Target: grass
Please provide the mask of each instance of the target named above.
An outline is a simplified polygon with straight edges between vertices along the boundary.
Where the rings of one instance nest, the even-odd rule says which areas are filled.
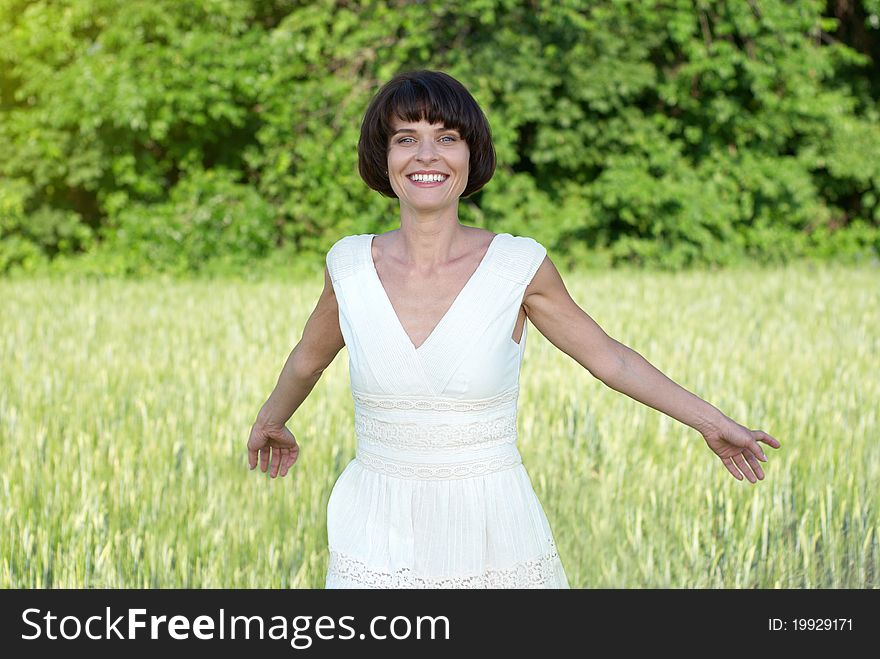
[[[791,265],[785,268],[686,273],[602,272],[565,277],[573,298],[612,336],[634,349],[674,380],[750,428],[764,429],[783,443],[780,451],[766,448],[765,479],[755,485],[733,479],[696,431],[605,386],[531,328],[520,382],[519,443],[524,462],[550,521],[572,588],[875,588],[880,586],[878,405],[880,391],[880,271],[871,267]],[[326,566],[326,504],[333,482],[355,453],[347,352],[342,352],[288,424],[302,446],[299,462],[284,480],[247,470],[245,445],[254,415],[268,395],[320,292],[321,276],[307,282],[0,280],[0,587],[322,588]]]

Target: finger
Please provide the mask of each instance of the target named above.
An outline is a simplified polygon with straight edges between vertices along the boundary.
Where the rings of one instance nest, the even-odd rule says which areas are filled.
[[[289,448],[285,447],[281,453],[279,467],[279,475],[283,476],[282,472],[286,472],[285,465],[288,459]]]
[[[270,474],[274,479],[278,474],[278,469],[281,465],[281,453],[282,449],[276,446],[272,451],[272,473]]]
[[[739,471],[735,466],[730,458],[723,458],[722,461],[730,473],[738,480],[742,480],[742,476]]]
[[[768,434],[760,430],[755,431],[758,435],[757,439],[775,448],[779,448],[781,446],[780,442]]]
[[[290,468],[293,463],[293,459],[294,451],[290,448],[286,453],[282,468],[282,477],[286,476]]]
[[[767,461],[766,456],[763,451],[754,439],[749,445],[747,453],[749,452],[759,459],[765,462]],[[759,436],[756,431],[755,436],[757,439]]]
[[[748,451],[744,451],[743,454],[757,477],[760,481],[764,479],[764,474],[759,462],[756,456],[752,453]]]
[[[247,443],[248,455],[248,464],[250,469],[255,469],[257,462],[258,447],[257,449],[255,439],[253,431]]]
[[[270,455],[270,447],[268,444],[261,449],[260,464],[261,471],[266,472],[268,468]]]
[[[747,465],[742,453],[736,455],[732,458],[743,474],[751,483],[755,483],[756,479],[754,475]]]

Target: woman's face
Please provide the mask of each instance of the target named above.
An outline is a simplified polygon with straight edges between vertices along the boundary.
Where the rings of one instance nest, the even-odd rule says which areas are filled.
[[[415,122],[405,122],[394,116],[392,120],[392,133],[387,153],[388,176],[392,187],[401,203],[418,210],[431,210],[457,203],[468,183],[470,149],[457,130],[446,128],[440,124],[430,124],[425,121]],[[421,171],[438,172],[445,175],[440,183],[435,180],[414,181],[411,174]]]

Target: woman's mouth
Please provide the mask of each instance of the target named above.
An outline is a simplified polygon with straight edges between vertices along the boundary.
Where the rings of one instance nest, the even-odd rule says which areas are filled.
[[[438,175],[433,175],[419,176],[414,179],[412,174],[406,177],[411,183],[417,187],[426,188],[442,186],[448,178],[448,176]]]

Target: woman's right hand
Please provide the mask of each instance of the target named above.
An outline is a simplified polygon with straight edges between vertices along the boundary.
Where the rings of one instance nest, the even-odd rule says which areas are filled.
[[[247,445],[248,447],[249,467],[252,471],[256,467],[259,453],[261,470],[266,473],[270,462],[270,449],[272,467],[270,475],[273,479],[280,473],[283,478],[296,461],[299,454],[299,447],[294,436],[286,426],[269,426],[258,422],[252,427]]]

